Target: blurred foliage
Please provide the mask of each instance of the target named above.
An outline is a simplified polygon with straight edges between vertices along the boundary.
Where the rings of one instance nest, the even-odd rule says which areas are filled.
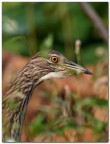
[[[72,59],[75,59],[74,50],[74,43],[76,39],[80,39],[82,44],[81,49],[82,60],[85,66],[86,63],[87,64],[94,63],[101,58],[95,54],[95,49],[96,51],[97,47],[102,47],[106,52],[107,50],[107,46],[99,36],[98,37],[97,31],[93,27],[92,23],[81,8],[79,3],[77,2],[3,2],[2,5],[2,13],[3,15],[2,20],[2,24],[3,32],[2,30],[3,38],[3,49],[17,53],[19,53],[25,56],[27,56],[31,55],[37,51],[39,51],[42,46],[45,50],[46,48],[44,41],[45,42],[48,38],[50,48],[55,49],[63,53],[68,57]],[[95,9],[97,13],[101,18],[107,29],[108,25],[108,3],[106,2],[91,2],[90,5]],[[103,13],[102,11],[103,8]]]
[[[29,135],[32,137],[36,136],[38,134],[42,134],[45,138],[52,137],[52,134],[56,133],[60,136],[64,136],[65,130],[73,129],[75,130],[77,135],[81,135],[84,130],[85,127],[91,128],[96,136],[99,136],[99,139],[96,138],[96,141],[108,141],[108,134],[106,130],[107,123],[101,120],[95,118],[92,110],[93,108],[97,108],[106,109],[108,106],[108,100],[104,100],[106,99],[88,97],[83,99],[79,98],[78,97],[76,93],[72,93],[70,97],[72,98],[71,101],[74,101],[74,104],[70,105],[71,109],[71,115],[64,116],[63,113],[64,115],[63,111],[65,111],[67,107],[66,103],[68,103],[68,101],[66,98],[65,100],[59,97],[53,97],[52,93],[45,93],[45,99],[47,94],[47,100],[50,96],[51,101],[52,101],[58,105],[59,105],[59,108],[57,108],[57,113],[55,108],[47,105],[41,106],[39,113],[30,124],[29,126],[31,130]],[[48,116],[48,112],[50,112],[50,115],[54,115],[54,118],[52,119],[51,120]],[[69,114],[68,110],[67,113]],[[73,96],[76,95],[76,97]],[[102,134],[102,135],[99,134],[103,133]],[[55,100],[56,98],[56,102]]]

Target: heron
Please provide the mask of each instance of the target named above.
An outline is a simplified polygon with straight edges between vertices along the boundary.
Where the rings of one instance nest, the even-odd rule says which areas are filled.
[[[15,142],[19,142],[20,140],[23,123],[27,107],[29,101],[35,88],[42,82],[45,80],[52,78],[64,78],[78,73],[92,74],[89,70],[80,65],[73,62],[66,58],[65,56],[58,52],[54,50],[49,50],[47,54],[45,56],[40,53],[40,52],[35,54],[24,67],[17,75],[14,80],[10,83],[10,87],[6,93],[3,97],[2,104],[2,129],[3,141],[6,142],[10,142],[8,141]]]

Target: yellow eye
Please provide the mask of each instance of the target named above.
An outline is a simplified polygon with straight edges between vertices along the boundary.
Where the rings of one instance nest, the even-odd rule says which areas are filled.
[[[52,62],[57,63],[58,63],[58,59],[59,61],[58,57],[54,56],[52,56],[51,59]]]

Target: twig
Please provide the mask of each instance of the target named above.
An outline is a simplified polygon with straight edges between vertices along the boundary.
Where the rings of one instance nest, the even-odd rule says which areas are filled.
[[[80,40],[76,40],[75,43],[75,52],[78,65],[79,63],[80,65],[80,51],[81,41]]]
[[[90,19],[94,27],[95,28],[96,28],[98,32],[100,37],[108,44],[108,33],[101,19],[93,8],[86,2],[80,2],[80,5],[84,11]]]

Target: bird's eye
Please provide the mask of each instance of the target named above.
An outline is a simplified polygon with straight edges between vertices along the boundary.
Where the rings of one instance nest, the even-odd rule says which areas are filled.
[[[58,63],[58,59],[59,61],[58,57],[54,56],[52,56],[51,59],[52,62],[57,63]]]

